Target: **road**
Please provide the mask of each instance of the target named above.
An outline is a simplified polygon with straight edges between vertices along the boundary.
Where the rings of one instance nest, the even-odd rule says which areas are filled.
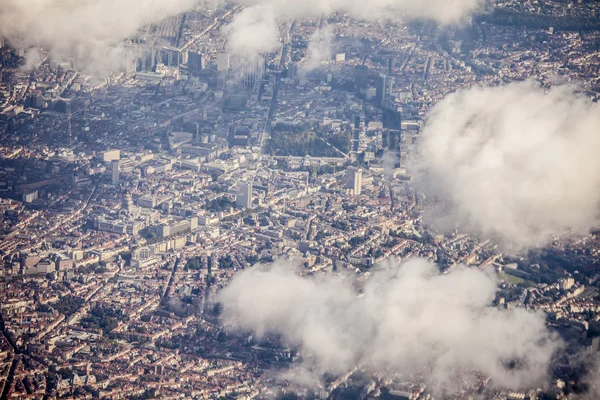
[[[266,140],[270,137],[271,128],[271,124],[277,104],[277,99],[281,78],[281,74],[285,66],[287,60],[288,46],[289,40],[295,26],[295,20],[291,20],[287,33],[284,37],[280,61],[279,64],[279,70],[277,74],[273,91],[273,95],[265,123],[264,128],[259,137],[260,153],[265,153]]]
[[[213,29],[220,25],[223,19],[227,18],[231,14],[240,10],[242,6],[237,6],[227,12],[220,17],[215,18],[215,22],[199,34],[193,36],[181,49],[181,51],[185,51],[187,49],[196,42]]]
[[[161,301],[165,299],[170,295],[170,291],[171,287],[176,275],[179,264],[181,260],[178,256],[175,261],[173,269],[170,276],[169,280],[161,298]]]

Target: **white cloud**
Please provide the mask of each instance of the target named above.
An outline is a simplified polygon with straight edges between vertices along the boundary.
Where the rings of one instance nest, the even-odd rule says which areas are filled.
[[[443,24],[459,24],[468,20],[471,14],[480,9],[486,0],[373,0],[366,3],[360,0],[307,0],[303,1],[289,0],[239,0],[240,3],[249,6],[245,9],[246,15],[242,13],[236,16],[227,30],[232,51],[241,50],[243,55],[247,55],[249,49],[257,53],[272,51],[273,40],[278,37],[278,33],[274,31],[275,23],[269,23],[275,20],[310,17],[327,16],[340,12],[348,14],[355,18],[375,20],[384,19],[430,19]],[[272,19],[256,22],[258,16],[264,14]],[[322,40],[318,35],[315,40]]]
[[[303,63],[300,66],[300,72],[305,74],[319,67],[322,63],[330,61],[332,53],[332,44],[334,37],[333,27],[327,26],[324,28],[316,30],[311,37],[309,43]]]
[[[236,15],[231,23],[223,28],[223,33],[228,36],[227,47],[229,51],[246,59],[251,59],[258,54],[273,51],[279,46],[279,32],[276,19],[272,9],[263,6],[248,7]]]
[[[338,12],[347,13],[357,18],[370,19],[399,18],[422,18],[431,19],[444,24],[451,24],[464,22],[470,15],[481,7],[484,2],[483,0],[373,0],[366,3],[360,0],[308,0],[300,2],[292,0],[241,0],[241,4],[266,6],[274,10],[277,15],[283,18],[291,18],[314,17],[322,15],[330,15]]]
[[[37,55],[40,47],[50,51],[51,57],[61,60],[76,59],[78,65],[94,70],[111,70],[123,68],[132,50],[123,45],[123,41],[148,24],[159,22],[164,18],[190,10],[197,6],[210,3],[212,7],[226,2],[219,0],[4,0],[0,9],[0,37],[5,38],[14,47],[29,50],[28,54]],[[249,58],[259,53],[272,51],[279,45],[279,34],[276,21],[280,19],[325,15],[337,12],[346,12],[357,18],[377,19],[384,18],[430,18],[444,24],[461,22],[482,5],[483,0],[374,0],[366,7],[360,0],[311,0],[299,2],[294,0],[239,0],[246,8],[235,16],[229,27],[225,28],[231,52]]]
[[[378,270],[365,282],[362,295],[357,295],[352,279],[323,274],[310,278],[299,277],[290,267],[280,263],[270,267],[260,266],[237,274],[229,285],[218,296],[224,307],[224,321],[246,331],[251,331],[260,336],[270,333],[280,334],[287,343],[299,345],[303,358],[311,360],[310,367],[314,372],[341,373],[360,363],[374,370],[382,369],[402,373],[425,372],[429,383],[434,387],[451,387],[456,371],[479,371],[490,376],[497,385],[512,388],[535,386],[546,379],[551,356],[558,343],[546,328],[543,314],[529,312],[523,309],[501,310],[490,306],[495,294],[497,281],[479,270],[460,268],[446,275],[440,275],[434,265],[416,258],[401,265],[391,263]],[[510,370],[502,365],[511,360],[520,360],[522,367]]]
[[[413,169],[418,171],[426,193],[441,200],[431,221],[441,227],[458,225],[472,233],[498,239],[503,243],[521,248],[546,243],[553,235],[584,231],[592,227],[597,220],[600,202],[600,136],[597,131],[600,124],[600,105],[574,93],[572,87],[562,86],[546,91],[534,82],[522,82],[499,87],[473,88],[451,94],[435,105],[429,113],[420,141],[418,157],[411,161]]]
[[[199,1],[193,0],[17,0],[4,0],[0,9],[0,36],[6,39],[14,47],[30,50],[29,54],[38,54],[37,49],[42,48],[50,51],[51,57],[61,60],[75,58],[79,65],[96,70],[117,69],[123,67],[129,51],[123,44],[123,40],[134,35],[138,30],[147,24],[157,22],[168,16],[177,14],[193,8]]]

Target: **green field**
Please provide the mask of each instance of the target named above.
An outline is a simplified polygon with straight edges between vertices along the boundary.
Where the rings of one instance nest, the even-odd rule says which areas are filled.
[[[499,279],[503,280],[508,283],[515,285],[525,282],[525,280],[519,277],[502,272],[498,272],[497,275]]]

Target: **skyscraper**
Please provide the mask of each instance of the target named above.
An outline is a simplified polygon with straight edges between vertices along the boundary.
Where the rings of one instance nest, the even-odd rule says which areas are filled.
[[[386,98],[388,87],[387,76],[382,74],[377,78],[376,93],[376,99],[377,103],[381,104],[384,99]]]
[[[246,208],[252,208],[252,182],[242,182],[238,184],[237,188],[236,201],[236,205]]]
[[[287,78],[294,80],[297,76],[297,73],[298,69],[297,64],[293,63],[291,63],[288,65],[287,74]]]
[[[202,53],[194,52],[189,51],[188,54],[188,69],[191,74],[199,74],[205,67],[205,59]]]
[[[351,149],[352,153],[358,153],[360,136],[360,116],[356,115],[354,119],[354,124],[353,135],[351,145]]]
[[[350,167],[347,171],[347,189],[352,190],[353,195],[360,195],[362,190],[362,169],[358,168]]]
[[[112,183],[114,184],[118,183],[120,174],[120,164],[119,160],[112,160],[111,163],[111,169]]]
[[[182,54],[180,49],[164,46],[161,51],[161,59],[162,63],[166,66],[174,67],[178,67],[182,60]]]
[[[368,67],[367,67],[363,65],[359,65],[355,67],[354,75],[355,85],[355,86],[358,91],[367,89],[368,85],[368,76],[369,72]]]
[[[137,65],[136,70],[142,72],[146,72],[155,70],[156,64],[157,52],[153,45],[145,47],[141,47],[141,53],[137,61]]]
[[[244,85],[245,86],[250,89],[254,88],[255,84],[263,80],[265,76],[266,72],[266,61],[265,57],[261,55],[247,61],[243,75]]]
[[[229,70],[230,64],[230,58],[228,53],[219,53],[217,56],[217,70],[220,72],[225,72]]]

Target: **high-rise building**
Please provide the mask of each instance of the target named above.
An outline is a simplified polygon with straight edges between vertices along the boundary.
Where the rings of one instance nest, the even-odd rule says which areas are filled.
[[[388,83],[387,76],[382,74],[377,78],[376,93],[376,101],[380,104],[387,96],[388,87]]]
[[[168,47],[163,47],[161,51],[161,59],[162,63],[166,66],[174,67],[178,67],[182,60],[182,55],[180,50],[176,48]]]
[[[114,184],[118,183],[120,174],[120,163],[118,159],[116,160],[112,160],[111,163],[111,171],[112,183]]]
[[[252,182],[243,182],[238,184],[236,198],[236,205],[246,208],[252,208]]]
[[[367,89],[368,85],[368,75],[369,71],[367,67],[363,65],[359,65],[355,67],[354,75],[355,85],[355,86],[358,91]]]
[[[362,190],[362,169],[358,168],[350,167],[347,171],[347,189],[352,190],[352,195],[360,195]]]
[[[296,79],[298,70],[297,64],[293,63],[291,63],[288,65],[287,74],[287,78],[292,79],[292,80]]]
[[[225,72],[229,70],[230,66],[230,58],[229,53],[220,53],[218,54],[217,55],[217,68],[218,72]]]
[[[205,66],[205,59],[204,55],[198,52],[188,52],[188,69],[191,74],[198,74],[204,70]]]
[[[140,72],[147,72],[155,70],[156,64],[157,52],[154,46],[145,46],[141,48],[140,55],[137,60],[136,70]]]
[[[402,133],[401,129],[386,129],[387,139],[388,142],[384,144],[394,157],[396,161],[395,162],[394,168],[399,168],[402,164],[401,159]]]
[[[351,145],[351,150],[354,154],[358,153],[360,137],[360,116],[356,114],[354,121],[353,137],[352,140]]]
[[[251,89],[254,88],[255,84],[263,80],[265,76],[266,72],[266,60],[264,56],[258,56],[253,59],[247,61],[243,75],[244,86]]]

